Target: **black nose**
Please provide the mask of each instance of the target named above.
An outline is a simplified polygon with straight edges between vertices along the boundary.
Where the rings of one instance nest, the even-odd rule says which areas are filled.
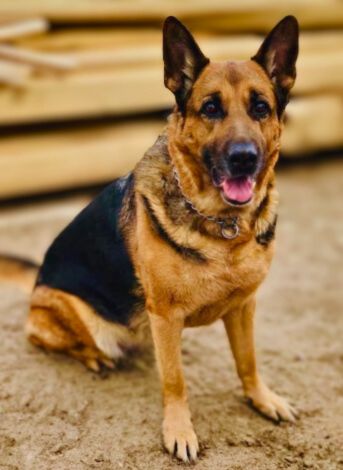
[[[245,143],[241,142],[231,143],[228,150],[227,157],[226,161],[227,161],[228,168],[232,176],[236,177],[253,175],[257,169],[258,159],[258,151],[256,146],[254,143],[250,142]]]

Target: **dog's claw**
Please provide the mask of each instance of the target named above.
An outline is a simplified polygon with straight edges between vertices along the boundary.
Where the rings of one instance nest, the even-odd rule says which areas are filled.
[[[247,395],[253,407],[259,411],[262,414],[277,423],[281,421],[288,421],[294,423],[298,417],[298,413],[296,409],[287,402],[287,400],[271,391],[265,384],[261,383],[256,388],[249,391]]]
[[[100,366],[97,360],[95,359],[86,359],[85,362],[86,367],[95,372],[100,372]]]
[[[115,361],[111,359],[103,357],[93,358],[95,357],[91,358],[83,358],[82,362],[83,362],[86,367],[92,371],[98,373],[102,372],[101,371],[104,367],[111,370],[115,369],[116,365]]]
[[[180,424],[179,422],[177,426],[169,425],[165,421],[163,428],[164,445],[167,451],[172,455],[186,463],[192,462],[196,460],[198,455],[199,449],[198,441],[195,433],[191,424],[190,423],[181,428]]]
[[[174,448],[172,453],[174,457],[175,456],[176,457],[178,449],[177,441],[175,441],[174,444]]]
[[[114,361],[111,359],[106,358],[102,358],[101,361],[102,364],[109,369],[114,370],[116,366]]]

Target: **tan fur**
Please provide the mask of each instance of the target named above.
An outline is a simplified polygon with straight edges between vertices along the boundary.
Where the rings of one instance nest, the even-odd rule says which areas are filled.
[[[132,330],[115,323],[109,322],[100,317],[89,305],[77,297],[62,291],[44,286],[37,286],[32,295],[30,312],[26,324],[26,332],[30,340],[35,344],[47,349],[72,355],[93,370],[99,371],[101,363],[113,369],[116,361],[123,356],[123,350],[136,349],[139,343],[134,333],[140,326],[141,321],[135,320]]]
[[[187,461],[187,450],[192,459],[197,456],[198,442],[192,426],[182,370],[180,338],[183,327],[209,324],[223,317],[229,333],[231,322],[227,319],[241,311],[243,305],[251,299],[267,273],[273,255],[273,242],[266,247],[256,244],[256,237],[263,232],[275,217],[277,202],[273,168],[276,161],[280,128],[277,120],[263,133],[268,151],[268,161],[256,184],[254,200],[250,206],[238,209],[228,207],[211,183],[202,163],[195,157],[199,152],[199,145],[209,140],[212,130],[204,128],[198,117],[192,116],[184,122],[177,112],[170,117],[167,131],[170,157],[180,176],[183,191],[194,203],[198,209],[214,216],[240,215],[240,236],[230,242],[218,235],[218,227],[210,222],[204,222],[201,230],[191,230],[186,216],[185,223],[178,225],[173,222],[164,201],[164,189],[161,182],[167,180],[173,185],[170,163],[160,158],[144,157],[135,170],[136,215],[133,225],[126,225],[127,242],[137,274],[145,295],[158,364],[162,380],[165,412],[163,428],[165,446],[172,454],[176,441],[178,445],[177,456]],[[28,336],[34,343],[55,351],[62,351],[76,358],[93,370],[98,370],[101,364],[111,365],[121,354],[120,343],[129,348],[137,345],[129,329],[103,320],[84,302],[72,295],[44,287],[37,287],[34,292],[27,327]],[[237,101],[237,116],[234,120],[234,129],[218,129],[219,133],[240,132],[245,129],[239,102],[243,100],[253,80],[257,80],[272,103],[274,99],[269,82],[253,63],[244,63],[242,73],[235,69],[236,77],[233,84],[223,80],[233,64],[211,64],[197,83],[194,95],[188,106],[215,89],[221,87],[229,98]],[[247,341],[245,348],[250,352],[243,357],[239,352],[239,341],[235,341],[231,338],[239,372],[248,362],[247,372],[241,376],[243,383],[254,383],[247,393],[257,408],[274,418],[276,411],[269,402],[272,395],[256,375],[253,345]],[[142,200],[143,195],[148,198],[157,217],[176,242],[200,251],[208,260],[206,267],[186,261],[175,252],[153,229]],[[268,203],[256,218],[256,211],[268,192]],[[276,407],[282,416],[287,416],[286,408]],[[261,391],[264,386],[267,390],[263,395]],[[241,333],[240,340],[246,337]]]
[[[253,339],[254,294],[268,272],[273,253],[273,242],[264,247],[256,243],[256,238],[265,232],[275,219],[278,197],[274,184],[274,167],[278,157],[281,124],[276,115],[276,102],[271,83],[264,72],[256,63],[250,61],[239,64],[233,63],[209,64],[195,83],[192,94],[187,104],[187,118],[176,112],[171,115],[167,130],[170,158],[179,175],[183,193],[191,200],[198,210],[212,216],[221,217],[240,214],[240,237],[229,242],[218,236],[214,223],[204,222],[204,231],[192,230],[190,224],[175,225],[162,201],[159,184],[146,185],[146,174],[156,174],[156,181],[167,180],[170,166],[143,159],[136,171],[136,197],[137,211],[136,234],[131,241],[132,252],[137,271],[145,291],[163,390],[164,404],[163,436],[166,448],[183,460],[194,459],[198,450],[198,444],[191,422],[181,364],[180,341],[182,327],[209,324],[220,318],[224,321],[245,393],[257,409],[272,419],[294,420],[294,411],[285,400],[272,393],[257,373]],[[257,179],[252,204],[239,209],[228,207],[211,181],[200,157],[204,144],[223,141],[229,137],[233,139],[250,138],[258,142],[265,156],[264,166]],[[178,244],[198,249],[208,260],[206,266],[187,263],[151,229],[151,222],[142,203],[141,194],[148,198],[156,215],[166,230]],[[220,90],[223,103],[229,106],[231,119],[227,119],[219,126],[202,119],[196,111],[205,97]],[[268,100],[273,112],[273,118],[261,123],[252,122],[245,112],[250,91],[255,88]],[[260,205],[266,196],[267,204],[260,210]]]
[[[253,324],[253,320],[255,309],[255,299],[252,297],[242,304],[240,308],[233,312],[229,313],[223,317],[224,324],[229,338],[231,347],[236,363],[238,374],[242,382],[245,395],[250,400],[254,407],[266,416],[278,421],[280,417],[286,421],[294,421],[296,414],[295,409],[287,403],[287,401],[273,392],[267,387],[258,373],[256,363],[254,343]]]
[[[123,207],[121,217],[123,231],[140,289],[145,300],[145,312],[137,312],[128,328],[104,320],[88,305],[80,299],[64,292],[42,286],[35,288],[27,324],[27,332],[31,341],[47,349],[64,352],[80,360],[93,370],[98,370],[101,364],[111,367],[124,350],[138,345],[137,330],[149,318],[162,385],[164,409],[163,434],[165,447],[184,461],[195,460],[200,448],[192,425],[181,361],[181,335],[184,327],[206,325],[220,319],[224,322],[245,394],[260,412],[271,418],[294,420],[295,410],[266,386],[257,371],[253,337],[253,321],[256,291],[268,272],[274,249],[274,241],[258,242],[275,222],[278,198],[275,186],[274,167],[278,158],[282,125],[277,112],[277,104],[272,82],[260,66],[254,61],[241,62],[209,63],[196,80],[187,101],[185,113],[176,108],[170,117],[164,133],[138,164],[134,172],[134,201],[127,199]],[[209,171],[202,156],[205,147],[211,145],[220,152],[229,139],[238,141],[243,138],[256,142],[263,156],[263,165],[257,176],[252,202],[244,207],[232,207],[224,201],[217,187],[213,185]],[[203,218],[186,206],[185,197],[202,213],[219,218],[239,217],[239,236],[232,240],[223,239],[219,225]],[[220,92],[222,104],[230,111],[221,122],[204,119],[199,111],[207,96]],[[256,121],[246,112],[252,90],[258,90],[270,106],[271,114],[267,119]],[[186,54],[185,70],[189,73],[191,58]],[[166,77],[166,84],[174,91],[174,82],[170,85],[171,78]],[[160,230],[155,229],[153,216],[159,221]],[[175,180],[174,168],[179,176],[179,182]],[[194,258],[188,253],[197,253]]]

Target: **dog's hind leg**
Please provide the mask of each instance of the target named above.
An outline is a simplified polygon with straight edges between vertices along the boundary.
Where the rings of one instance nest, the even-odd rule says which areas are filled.
[[[115,361],[123,356],[123,350],[120,346],[120,342],[125,343],[124,335],[126,328],[107,322],[97,315],[89,306],[79,299],[64,292],[43,286],[36,288],[33,294],[31,308],[26,325],[26,331],[29,338],[32,343],[47,350],[68,354],[81,362],[94,371],[99,371],[102,364],[111,369],[115,367]]]
[[[47,308],[33,307],[29,314],[26,325],[26,330],[29,340],[35,345],[49,351],[65,353],[79,360],[92,370],[99,371],[99,366],[97,359],[97,353],[94,347],[87,346],[76,333],[61,322],[56,312]]]

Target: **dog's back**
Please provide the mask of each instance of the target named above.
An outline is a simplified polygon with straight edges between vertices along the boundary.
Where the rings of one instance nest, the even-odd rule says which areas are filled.
[[[92,306],[97,313],[106,319],[125,325],[129,324],[130,318],[141,302],[140,298],[136,295],[137,283],[121,225],[121,218],[126,216],[126,223],[130,223],[130,217],[134,217],[134,207],[127,208],[122,205],[129,205],[133,197],[134,179],[133,174],[116,180],[102,191],[56,238],[48,250],[38,276],[37,286],[43,285],[51,288],[58,289],[79,297]]]

